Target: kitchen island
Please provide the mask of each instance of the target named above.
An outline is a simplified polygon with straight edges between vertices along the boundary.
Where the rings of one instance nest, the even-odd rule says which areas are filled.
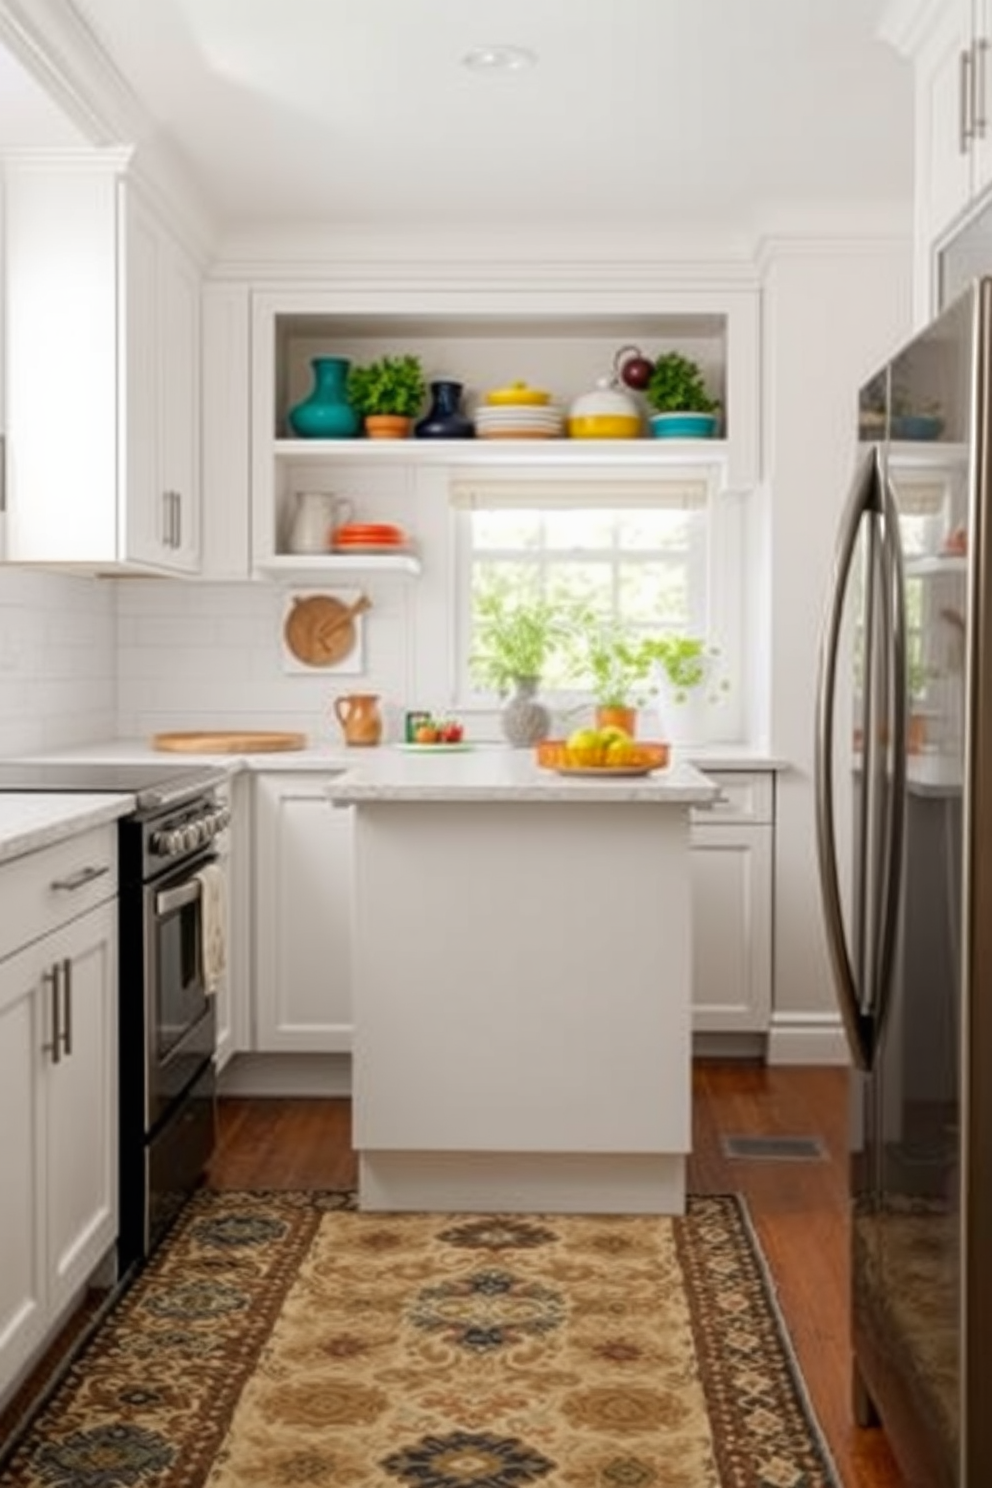
[[[689,809],[713,801],[718,788],[687,763],[644,777],[564,777],[539,768],[530,753],[495,747],[463,752],[413,754],[393,748],[369,750],[327,788],[334,804],[355,809],[353,1140],[359,1155],[359,1203],[365,1209],[496,1212],[681,1212],[691,1125]]]

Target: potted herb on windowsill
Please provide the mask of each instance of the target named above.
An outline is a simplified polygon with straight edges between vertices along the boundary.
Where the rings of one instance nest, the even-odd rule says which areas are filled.
[[[569,639],[568,617],[562,607],[545,600],[518,601],[499,591],[479,594],[474,603],[473,650],[469,663],[474,677],[480,684],[506,699],[501,715],[504,735],[513,747],[529,747],[549,735],[551,720],[548,710],[535,696],[548,661]]]
[[[372,438],[404,438],[409,436],[412,425],[422,406],[426,395],[426,384],[419,358],[412,355],[386,356],[366,365],[353,367],[348,374],[347,386],[349,402],[364,420],[366,433]]]
[[[650,425],[655,438],[711,438],[715,433],[719,403],[707,390],[700,367],[696,362],[678,352],[669,352],[657,358],[643,394],[652,410]]]
[[[620,727],[633,738],[636,731],[637,710],[645,704],[656,688],[651,681],[655,660],[649,640],[637,637],[618,623],[585,614],[579,634],[583,668],[590,679],[596,706],[596,728]]]

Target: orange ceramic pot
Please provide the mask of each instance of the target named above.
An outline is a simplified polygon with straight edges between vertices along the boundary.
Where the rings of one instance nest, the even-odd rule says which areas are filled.
[[[399,439],[409,437],[413,419],[404,416],[387,414],[365,416],[365,430],[368,437],[375,439]]]
[[[631,707],[598,707],[596,711],[596,728],[617,727],[621,728],[632,737],[636,736],[637,710]]]

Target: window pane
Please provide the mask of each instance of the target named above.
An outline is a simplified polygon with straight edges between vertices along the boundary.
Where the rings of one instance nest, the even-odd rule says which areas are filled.
[[[617,513],[618,544],[622,549],[667,549],[680,552],[687,550],[695,531],[701,531],[702,514],[688,511],[648,509],[628,511]]]
[[[690,622],[687,565],[674,561],[670,563],[654,562],[635,564],[621,562],[618,566],[619,606],[620,618],[634,623],[667,628],[688,627]]]
[[[550,549],[561,550],[591,549],[600,550],[612,548],[614,537],[615,522],[612,514],[602,511],[577,509],[561,511],[548,511],[544,513],[546,546]]]
[[[537,565],[509,560],[481,560],[472,565],[473,596],[496,593],[509,600],[534,601],[540,597],[540,570]]]
[[[472,514],[473,546],[477,549],[506,549],[529,550],[539,548],[541,539],[541,516],[539,512],[525,510],[478,511]]]

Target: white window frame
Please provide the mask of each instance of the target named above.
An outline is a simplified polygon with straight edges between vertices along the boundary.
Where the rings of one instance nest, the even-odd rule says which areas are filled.
[[[591,474],[535,478],[510,476],[490,477],[467,471],[462,478],[453,474],[449,490],[452,509],[456,607],[452,660],[456,706],[466,710],[500,706],[500,698],[474,684],[468,664],[471,618],[472,510],[505,506],[527,507],[531,495],[534,507],[617,509],[677,505],[680,486],[688,494],[686,503],[703,507],[707,514],[707,531],[702,558],[705,568],[702,633],[719,651],[719,671],[729,684],[718,707],[708,710],[705,738],[698,741],[744,742],[747,714],[745,603],[747,555],[743,495],[722,489],[723,466],[715,465],[615,477]],[[591,701],[589,693],[544,690],[541,695],[556,710],[576,708]],[[614,555],[583,550],[578,556],[600,560]],[[541,563],[541,556],[522,552],[521,561]],[[633,555],[651,561],[656,555],[637,549]],[[485,556],[516,556],[505,549]]]

